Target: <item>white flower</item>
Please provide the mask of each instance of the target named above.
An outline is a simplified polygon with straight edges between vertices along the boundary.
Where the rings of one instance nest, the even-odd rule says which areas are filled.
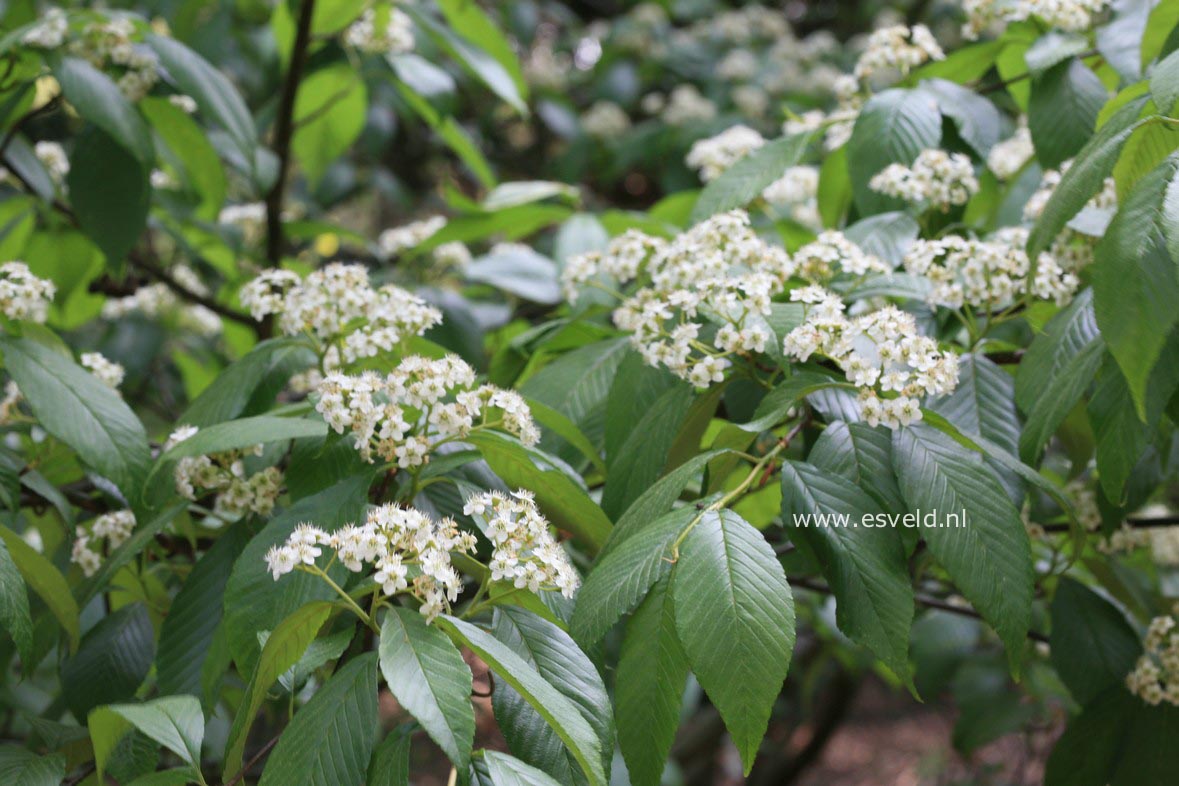
[[[1128,690],[1150,705],[1165,703],[1179,706],[1179,634],[1176,630],[1175,614],[1179,613],[1179,609],[1173,609],[1171,614],[1153,618],[1148,627],[1144,642],[1144,652],[1139,658],[1134,668],[1124,679]]]
[[[413,51],[415,44],[412,21],[406,13],[396,8],[390,7],[381,9],[369,8],[345,30],[344,39],[347,44],[364,52],[376,54],[403,54]]]
[[[841,274],[856,276],[863,276],[871,272],[880,273],[888,273],[890,268],[875,256],[867,254],[838,231],[829,230],[820,233],[816,240],[800,248],[793,257],[797,275],[811,282],[825,283]]]
[[[446,218],[442,216],[435,216],[398,227],[385,230],[378,236],[377,245],[382,255],[389,257],[395,256],[405,250],[413,248],[429,239],[446,225]]]
[[[661,116],[664,122],[673,126],[682,126],[711,121],[716,117],[717,111],[715,104],[703,96],[693,84],[681,84],[674,88],[669,95]]]
[[[63,184],[66,176],[70,170],[70,163],[61,144],[49,141],[39,141],[34,146],[34,153],[36,157],[44,167],[54,183],[59,186]]]
[[[894,163],[875,175],[868,184],[871,189],[912,203],[925,203],[944,212],[957,205],[964,205],[979,189],[979,183],[974,174],[973,166],[967,156],[957,153],[949,154],[942,150],[928,149],[921,152],[910,167]]]
[[[111,361],[98,352],[83,353],[80,357],[81,365],[91,371],[92,375],[104,384],[116,390],[123,382],[125,375],[125,369],[121,364]]]
[[[21,43],[27,46],[44,49],[56,49],[62,45],[68,30],[68,20],[63,10],[56,7],[50,7],[40,21],[21,36]]]
[[[630,119],[626,112],[617,104],[611,101],[599,100],[594,103],[581,115],[580,122],[585,133],[591,136],[603,139],[612,139],[626,132],[631,127]]]
[[[987,166],[999,180],[1007,180],[1020,171],[1023,167],[1035,154],[1030,132],[1022,118],[1021,123],[1012,136],[994,145],[989,152],[987,158]]]
[[[213,514],[224,520],[235,520],[249,513],[265,516],[270,514],[281,491],[283,478],[282,472],[277,467],[268,467],[250,475],[246,473],[243,460],[247,455],[261,456],[263,445],[258,445],[248,450],[236,450],[204,455],[182,457],[176,463],[173,473],[176,490],[183,497],[193,501],[206,494],[216,492]],[[165,451],[189,439],[198,432],[198,427],[183,424],[174,431],[164,445]]]
[[[103,514],[97,517],[91,523],[88,531],[83,525],[76,528],[76,535],[71,554],[71,562],[79,565],[86,577],[92,576],[101,567],[102,557],[96,546],[99,542],[105,541],[109,549],[113,550],[123,544],[131,535],[136,524],[136,518],[131,510],[121,510]]]
[[[518,588],[538,592],[544,590],[560,590],[565,597],[572,597],[581,581],[564,552],[551,533],[548,522],[539,511],[530,492],[519,490],[509,495],[493,491],[479,494],[467,499],[463,514],[481,517],[485,522],[485,532],[494,547],[489,566],[494,581],[508,581]]]
[[[25,263],[17,261],[0,264],[0,312],[9,319],[42,323],[47,319],[49,306],[55,296],[56,288],[53,282],[33,275]]]
[[[744,125],[736,125],[713,137],[696,141],[692,146],[685,160],[688,167],[698,170],[702,181],[708,182],[714,179],[739,160],[764,145],[766,140],[756,131]]]
[[[928,61],[945,59],[944,53],[927,27],[919,25],[909,28],[901,24],[875,30],[868,38],[867,46],[857,62],[854,71],[855,77],[860,80],[869,80],[881,72],[898,72],[902,75],[907,74],[911,69]]]
[[[1101,12],[1108,4],[1110,0],[964,0],[963,8],[969,20],[963,27],[963,35],[969,39],[977,38],[979,34],[989,28],[998,27],[1010,22],[1021,21],[1033,16],[1038,17],[1051,26],[1070,31],[1084,31],[1093,24],[1093,16]]]

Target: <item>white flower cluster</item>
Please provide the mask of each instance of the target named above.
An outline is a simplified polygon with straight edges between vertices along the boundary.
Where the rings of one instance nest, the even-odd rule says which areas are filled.
[[[88,23],[77,38],[69,42],[67,48],[70,54],[87,59],[99,70],[115,65],[121,72],[116,81],[119,88],[125,97],[132,101],[137,101],[147,95],[159,79],[159,62],[154,52],[144,44],[135,41],[136,29],[132,20],[125,16],[112,16],[106,20]]]
[[[1012,136],[994,145],[988,153],[987,160],[987,165],[991,172],[1000,180],[1006,180],[1017,174],[1034,155],[1034,148],[1029,129],[1026,125],[1026,120],[1021,120],[1021,124]]]
[[[463,243],[459,241],[453,241],[436,246],[432,255],[434,263],[440,271],[452,269],[462,271],[468,267],[473,258],[469,248]]]
[[[13,422],[18,407],[23,397],[18,385],[14,381],[10,380],[5,385],[4,390],[4,394],[0,401],[0,425],[5,425]]]
[[[581,582],[563,549],[551,533],[548,522],[537,508],[532,492],[518,490],[508,495],[497,492],[487,492],[471,497],[464,506],[464,515],[482,517],[485,522],[485,533],[495,547],[489,565],[493,581],[509,581],[517,588],[526,588],[531,591],[558,590],[567,598],[571,598]]]
[[[266,205],[261,202],[228,205],[222,208],[218,217],[218,223],[236,226],[241,231],[244,243],[251,246],[263,238],[266,227]]]
[[[838,99],[838,107],[828,115],[821,110],[810,110],[785,121],[783,125],[783,132],[791,135],[815,131],[825,126],[824,146],[827,151],[833,151],[847,143],[851,136],[857,118],[865,100],[865,95],[860,92],[859,82],[852,75],[840,75],[834,82],[834,90]]]
[[[600,99],[590,106],[580,117],[580,123],[585,133],[590,136],[607,140],[612,139],[628,131],[631,126],[631,121],[625,110],[615,102]]]
[[[970,239],[954,235],[935,240],[916,240],[906,254],[903,263],[906,272],[927,278],[933,285],[926,298],[931,305],[958,308],[967,305],[992,311],[1008,306],[1027,288],[1027,278],[1031,265],[1025,250],[1028,230],[1011,227],[1000,231],[989,240]],[[1080,283],[1077,275],[1061,268],[1050,253],[1042,253],[1038,258],[1031,290],[1035,296],[1062,305],[1070,301]]]
[[[675,87],[670,93],[662,110],[661,118],[666,123],[673,126],[688,126],[693,124],[707,122],[713,120],[717,114],[717,106],[707,98],[692,84],[682,84]]]
[[[386,504],[370,510],[363,525],[348,525],[330,534],[309,524],[298,525],[284,544],[272,547],[264,557],[274,580],[302,566],[312,566],[322,554],[324,545],[336,553],[332,556],[352,572],[362,572],[367,564],[374,568],[373,578],[387,597],[406,591],[421,602],[420,612],[430,621],[450,610],[450,604],[456,601],[462,588],[462,578],[452,565],[451,552],[468,553],[475,549],[476,539],[472,534],[461,531],[452,519],[433,520],[427,515],[415,509]]]
[[[348,430],[354,435],[356,448],[364,460],[373,462],[377,456],[404,469],[419,467],[428,462],[430,452],[441,442],[466,436],[477,428],[496,428],[514,434],[525,444],[534,445],[541,437],[527,404],[517,392],[488,385],[475,387],[476,373],[469,365],[456,356],[433,360],[418,356],[408,356],[385,378],[371,372],[356,376],[331,373],[319,384],[316,409],[332,429],[341,434]]]
[[[58,187],[63,185],[70,169],[70,162],[61,144],[50,141],[39,141],[34,146],[34,155],[45,169],[51,180]]]
[[[18,261],[10,261],[0,265],[0,311],[6,318],[14,320],[25,320],[42,323],[47,319],[49,307],[56,293],[56,288],[53,282],[33,275],[25,263]]]
[[[1144,643],[1145,652],[1140,657],[1135,667],[1127,676],[1125,682],[1129,691],[1152,706],[1164,703],[1179,706],[1179,632],[1176,628],[1175,615],[1179,615],[1179,606],[1171,614],[1153,618],[1148,628]]]
[[[174,479],[177,492],[184,498],[195,501],[201,494],[217,492],[213,513],[219,518],[231,520],[239,518],[247,513],[254,513],[265,516],[272,512],[283,483],[283,473],[276,467],[269,467],[248,476],[244,464],[246,454],[261,455],[263,446],[258,445],[249,451],[235,450],[207,455],[189,456],[179,459],[174,471]],[[180,426],[172,433],[164,446],[165,451],[190,438],[198,432],[197,426]]]
[[[921,398],[928,396],[939,396],[951,392],[958,384],[958,361],[956,355],[939,351],[936,340],[919,334],[914,316],[891,306],[850,318],[844,314],[845,307],[838,296],[816,285],[791,291],[791,299],[805,304],[805,321],[787,335],[784,341],[784,354],[803,363],[814,354],[825,356],[837,364],[852,384],[859,388],[859,402],[862,418],[871,426],[883,424],[893,429],[922,419]],[[896,394],[886,398],[881,394]]]
[[[412,21],[407,14],[396,8],[384,6],[365,10],[361,16],[346,29],[344,36],[347,44],[361,51],[373,54],[405,54],[413,51],[415,44]]]
[[[102,555],[94,546],[101,541],[105,541],[109,549],[115,549],[130,537],[136,524],[135,514],[128,509],[100,515],[94,519],[89,529],[82,526],[76,527],[76,537],[72,548],[71,561],[79,566],[86,577],[92,576],[102,564]]]
[[[203,305],[185,303],[163,282],[141,287],[129,296],[109,299],[103,304],[101,315],[106,320],[116,320],[133,313],[140,313],[150,319],[162,319],[174,315],[179,329],[207,337],[216,336],[222,331],[221,317]],[[187,290],[201,296],[209,296],[209,290],[193,270],[183,265],[175,265],[169,271],[173,279]]]
[[[1054,240],[1048,251],[1062,267],[1075,272],[1091,264],[1094,259],[1094,249],[1099,239],[1066,227]],[[1049,170],[1043,173],[1039,186],[1024,206],[1023,215],[1024,220],[1033,223],[1038,220],[1064,174],[1071,165],[1072,161],[1065,161],[1058,170]],[[1102,211],[1111,215],[1117,209],[1117,192],[1114,177],[1105,178],[1102,189],[1085,205],[1085,210]]]
[[[945,54],[928,28],[919,24],[910,28],[903,25],[897,25],[877,29],[870,34],[866,47],[855,65],[854,76],[861,81],[868,81],[881,72],[890,73],[908,74],[911,69],[931,60],[941,60],[945,58]]]
[[[759,132],[744,125],[735,125],[713,137],[699,140],[694,143],[687,154],[685,161],[688,167],[698,170],[702,181],[707,182],[713,180],[739,160],[764,145],[766,141]]]
[[[817,167],[803,166],[790,167],[783,176],[763,190],[762,198],[772,205],[779,214],[796,222],[803,227],[815,232],[822,231],[823,221],[819,208],[817,196],[818,178]]]
[[[910,167],[894,162],[871,178],[869,186],[872,190],[913,203],[927,204],[946,213],[951,207],[965,204],[980,188],[970,158],[961,153],[949,153],[936,149],[928,149],[921,152]]]
[[[842,274],[857,277],[873,273],[888,273],[891,269],[878,258],[865,252],[838,231],[830,230],[820,233],[816,240],[795,251],[793,262],[795,274],[811,283],[826,283]]]
[[[56,49],[64,43],[68,29],[68,19],[62,8],[50,7],[39,22],[25,32],[21,38],[21,43],[27,46],[45,49]]]
[[[279,328],[287,335],[310,334],[327,347],[324,358],[326,368],[330,369],[391,350],[407,337],[421,334],[442,321],[441,313],[410,292],[391,284],[373,290],[366,267],[359,264],[332,263],[301,278],[295,272],[278,269],[267,270],[241,288],[240,300],[254,318],[260,320],[269,315],[277,315]]]
[[[1051,26],[1070,31],[1084,31],[1093,24],[1093,16],[1099,13],[1109,4],[1109,0],[964,0],[963,9],[969,19],[963,27],[963,35],[969,39],[975,39],[985,30],[1011,22],[1022,21],[1034,16],[1038,17]]]
[[[413,248],[430,238],[445,226],[447,222],[444,216],[434,216],[429,218],[398,227],[385,230],[378,236],[377,245],[380,252],[384,257],[391,257],[405,250]]]
[[[701,388],[723,380],[732,355],[762,352],[772,336],[762,317],[769,313],[771,297],[781,292],[795,267],[784,249],[765,242],[753,230],[744,210],[715,215],[668,242],[631,231],[612,242],[604,254],[587,254],[569,261],[564,273],[566,294],[576,295],[576,285],[606,274],[622,285],[639,278],[645,284],[622,302],[613,315],[616,326],[631,333],[631,343],[651,366],[665,366],[678,376]]]
[[[91,352],[80,355],[81,365],[90,371],[92,375],[104,384],[116,390],[122,383],[125,377],[125,369],[121,364],[111,361],[98,352]]]

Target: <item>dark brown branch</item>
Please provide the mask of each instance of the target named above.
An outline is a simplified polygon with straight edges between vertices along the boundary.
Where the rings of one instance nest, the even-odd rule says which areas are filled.
[[[3,157],[9,145],[26,123],[43,114],[46,114],[56,109],[62,100],[60,94],[41,106],[32,110],[21,117],[12,127],[0,142],[0,157]]]
[[[250,315],[242,313],[221,304],[212,298],[193,291],[178,281],[164,268],[153,259],[133,250],[128,256],[128,260],[131,265],[164,284],[172,291],[183,299],[202,306],[221,316],[257,330],[258,323]]]
[[[275,182],[266,197],[267,244],[266,251],[267,260],[271,266],[277,266],[281,260],[284,242],[281,216],[290,166],[291,144],[295,126],[293,114],[298,88],[307,59],[310,39],[315,0],[302,0],[289,66],[280,95],[273,146],[278,159],[278,170]]]
[[[1179,514],[1153,517],[1128,517],[1124,518],[1124,524],[1134,529],[1149,529],[1179,526]],[[1053,533],[1066,532],[1070,531],[1070,525],[1062,523],[1063,524],[1050,524],[1042,525],[1045,532]]]
[[[242,767],[235,775],[224,783],[224,786],[234,786],[243,780],[247,773],[276,745],[279,740],[281,735],[277,735],[271,739],[247,762]]]
[[[927,607],[979,620],[983,619],[980,613],[970,607],[960,606],[927,594],[918,592],[914,596],[917,603]],[[788,580],[791,585],[812,591],[827,594],[833,594],[833,590],[825,584],[806,577],[790,577]],[[1027,633],[1028,638],[1037,642],[1049,642],[1048,636],[1029,629]]]

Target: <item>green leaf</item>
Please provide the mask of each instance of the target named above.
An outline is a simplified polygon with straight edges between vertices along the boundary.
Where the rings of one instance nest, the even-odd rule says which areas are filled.
[[[390,732],[377,747],[369,766],[366,786],[410,786],[410,765],[411,731],[405,727],[400,727]]]
[[[288,786],[296,783],[308,786],[360,786],[364,783],[379,724],[377,702],[376,653],[367,653],[351,660],[336,672],[308,703],[297,712],[267,760],[259,786]]]
[[[1030,102],[1028,110],[1028,126],[1031,133],[1038,160],[1044,168],[1058,168],[1062,162],[1077,155],[1089,140],[1093,132],[1098,113],[1108,97],[1105,86],[1093,71],[1080,60],[1075,58],[1055,65],[1032,77]]]
[[[609,694],[595,666],[564,630],[546,619],[522,608],[500,607],[495,610],[491,633],[533,667],[548,682],[575,705],[598,736],[603,757],[601,766],[609,772],[614,746],[614,722]],[[576,760],[564,746],[556,733],[519,693],[508,685],[493,692],[492,701],[497,722],[511,750],[529,764],[541,769],[563,784],[585,783]]]
[[[659,580],[628,620],[615,675],[615,699],[617,707],[618,741],[634,786],[659,786],[679,722],[689,665],[676,633],[674,607],[665,580]]]
[[[151,34],[145,40],[159,58],[166,73],[166,78],[177,86],[181,92],[195,99],[201,112],[217,122],[230,136],[247,162],[254,162],[257,134],[251,114],[243,99],[228,78],[194,51],[173,38]]]
[[[989,151],[999,140],[1002,129],[1002,119],[994,103],[973,91],[945,79],[931,79],[921,83],[921,88],[930,92],[936,97],[941,113],[954,122],[961,137],[979,157],[985,158]]]
[[[671,580],[676,629],[694,674],[723,719],[744,764],[745,775],[749,773],[768,725],[769,715],[788,670],[795,638],[795,622],[792,595],[780,562],[762,535],[733,511],[709,509],[682,542]]]
[[[629,421],[629,433],[610,463],[601,504],[603,511],[612,518],[616,518],[662,475],[667,458],[693,403],[693,389],[687,384],[676,384],[665,390],[635,421]]]
[[[1142,78],[1141,52],[1144,36],[1155,0],[1116,0],[1112,3],[1113,13],[1112,21],[1097,29],[1097,49],[1109,64],[1114,67],[1125,82],[1132,83]]]
[[[1089,140],[1077,155],[1072,165],[1062,176],[1030,234],[1027,249],[1030,258],[1034,259],[1047,249],[1065,226],[1101,188],[1105,179],[1112,172],[1122,148],[1135,129],[1156,119],[1139,119],[1146,98],[1140,98],[1119,109]]]
[[[102,129],[143,166],[147,166],[154,158],[154,150],[148,126],[132,104],[126,99],[115,82],[85,59],[67,56],[60,59],[54,68],[54,74],[65,96],[80,116]],[[76,155],[71,164],[76,166],[78,162]]]
[[[1179,100],[1179,50],[1167,56],[1156,65],[1150,77],[1150,89],[1155,103],[1161,112],[1170,115],[1174,114],[1175,105]]]
[[[1096,319],[1106,343],[1126,377],[1140,418],[1145,419],[1145,400],[1148,380],[1172,326],[1179,320],[1179,312],[1173,306],[1179,299],[1179,277],[1175,261],[1168,252],[1163,234],[1161,205],[1168,185],[1179,167],[1179,156],[1173,155],[1134,186],[1112,221],[1103,239],[1096,248],[1092,276]]]
[[[466,38],[458,35],[440,24],[427,14],[411,6],[406,6],[402,9],[412,17],[414,21],[432,37],[441,49],[454,58],[469,72],[522,115],[527,115],[526,94],[519,89],[514,76],[495,56]]]
[[[919,236],[920,228],[916,220],[905,212],[887,212],[863,218],[847,228],[844,233],[847,238],[856,244],[866,253],[876,256],[893,268],[900,266],[911,244]]]
[[[959,355],[959,384],[952,394],[934,400],[930,408],[942,415],[966,434],[982,436],[1001,446],[1011,454],[1017,453],[1020,435],[1019,421],[1016,411],[1014,378],[982,354],[972,353]]]
[[[138,103],[161,141],[160,157],[170,162],[184,183],[201,198],[198,215],[207,220],[215,220],[224,201],[227,185],[225,173],[214,147],[208,139],[207,134],[189,115],[166,99],[158,97],[148,97]]]
[[[27,749],[13,745],[2,745],[0,749],[0,781],[8,786],[60,786],[67,773],[67,761],[64,754],[58,753],[41,756]]]
[[[1061,579],[1051,605],[1051,657],[1053,666],[1077,702],[1085,706],[1108,688],[1123,689],[1126,675],[1133,669],[1143,650],[1138,635],[1120,611],[1108,601],[1075,580],[1066,577]]]
[[[116,484],[133,506],[140,498],[140,488],[150,462],[150,453],[143,425],[119,395],[84,369],[52,348],[30,337],[17,338],[5,336],[0,339],[6,369],[19,386],[32,410],[46,431],[72,447],[82,461]]]
[[[1106,499],[1116,504],[1123,503],[1126,480],[1148,446],[1153,427],[1140,420],[1134,407],[1131,393],[1123,375],[1111,357],[1107,356],[1102,368],[1101,375],[1087,408],[1096,441],[1096,457],[1099,480]]]
[[[192,696],[169,696],[138,704],[121,704],[99,707],[90,713],[87,723],[93,743],[97,775],[101,782],[111,754],[122,737],[133,727],[178,756],[195,770],[199,771],[205,723],[199,700]]]
[[[511,488],[527,488],[535,494],[536,501],[543,514],[556,526],[572,533],[586,542],[595,552],[604,543],[611,529],[610,521],[600,508],[573,479],[538,450],[528,448],[499,434],[491,432],[475,432],[464,440],[476,447],[495,473]]]
[[[562,786],[562,782],[558,782],[542,771],[506,754],[495,751],[485,750],[482,755],[487,768],[488,774],[495,786]]]
[[[31,619],[27,594],[24,580],[4,543],[0,539],[0,623],[13,639],[20,654],[23,668],[28,672],[34,668],[33,624]]]
[[[980,455],[966,449],[927,425],[895,430],[893,441],[893,459],[901,490],[910,510],[922,514],[934,511],[945,521],[947,514],[960,514],[964,526],[923,528],[922,535],[930,550],[963,594],[995,629],[1007,648],[1011,670],[1018,672],[1030,619],[1033,590],[1033,575],[1030,543],[1020,515]]]
[[[1029,415],[1019,443],[1019,455],[1025,462],[1033,463],[1052,434],[1088,388],[1100,365],[1104,350],[1093,315],[1091,292],[1087,290],[1066,309],[1055,316],[1031,345],[1021,364],[1016,381],[1016,401]]]
[[[187,507],[187,503],[176,503],[146,521],[138,521],[132,536],[106,557],[97,571],[75,587],[74,594],[79,607],[83,607],[101,592],[120,569],[141,553],[168,524]]]
[[[354,522],[364,515],[371,476],[367,473],[348,477],[317,493],[305,497],[273,517],[263,530],[243,548],[226,585],[223,626],[229,650],[243,673],[251,672],[259,650],[257,631],[272,630],[291,614],[308,602],[336,598],[334,592],[320,578],[297,571],[276,582],[266,568],[264,556],[271,547],[285,541],[299,522],[310,522],[330,532],[349,522]],[[344,569],[334,565],[331,574],[342,581]]]
[[[363,130],[368,102],[365,84],[350,65],[342,63],[319,69],[308,76],[300,83],[295,101],[293,117],[295,130],[291,143],[293,152],[303,167],[312,187],[316,186],[334,161],[348,150]]]
[[[148,168],[96,126],[90,126],[78,137],[67,179],[71,203],[80,227],[104,254],[108,268],[118,277],[125,269],[127,255],[136,244],[146,225],[151,196]],[[119,199],[111,199],[111,193],[119,193]]]
[[[600,640],[620,618],[635,607],[651,587],[669,569],[672,543],[702,513],[690,506],[677,509],[656,518],[628,537],[622,545],[616,546],[598,562],[588,574],[578,594],[571,627],[575,639],[585,647]]]
[[[39,596],[49,609],[69,638],[71,651],[75,651],[79,643],[79,608],[63,575],[49,560],[29,545],[20,535],[4,526],[0,526],[0,541],[3,541],[5,553],[19,572],[25,584]],[[21,650],[23,658],[25,652]]]
[[[75,718],[83,719],[97,706],[130,699],[147,676],[154,658],[154,634],[146,607],[139,602],[121,608],[100,620],[83,638],[78,652],[61,665],[62,696]]]
[[[1057,743],[1047,763],[1044,783],[1048,786],[1140,786],[1144,784],[1167,783],[1179,766],[1179,751],[1171,742],[1179,729],[1179,708],[1164,703],[1153,707],[1145,704],[1120,685],[1108,689],[1086,706],[1080,715],[1070,720],[1068,727]]]
[[[868,185],[871,178],[892,163],[911,164],[921,150],[938,147],[941,139],[941,116],[936,98],[928,92],[920,89],[889,89],[874,95],[865,105],[859,115],[847,146],[848,167],[855,203],[863,214],[868,215],[885,211],[903,209],[905,203],[871,190]]]
[[[790,410],[808,395],[821,390],[839,387],[849,388],[851,386],[823,375],[806,371],[800,371],[785,380],[767,394],[758,405],[754,413],[754,418],[747,423],[737,425],[744,430],[755,433],[775,427],[785,421]]]
[[[434,626],[428,625],[421,612],[403,607],[395,607],[386,614],[382,623],[379,646],[380,669],[394,697],[421,725],[451,760],[459,772],[468,771],[475,732],[475,716],[471,701],[472,675],[461,654],[446,634]]]
[[[572,446],[600,472],[605,474],[606,467],[597,449],[575,423],[559,411],[534,399],[525,398],[534,419],[541,427],[553,433]]]
[[[891,436],[887,429],[870,427],[862,423],[837,421],[828,425],[813,445],[807,458],[808,462],[825,471],[844,478],[860,488],[875,500],[885,512],[905,512],[905,506],[893,470]]]
[[[452,637],[472,650],[499,678],[519,693],[545,720],[555,731],[576,759],[591,786],[606,786],[609,779],[603,764],[603,756],[607,756],[594,729],[586,720],[577,706],[548,682],[531,666],[507,646],[479,628],[453,617],[445,616],[437,621]]]
[[[243,522],[230,527],[196,563],[173,599],[161,627],[156,663],[159,690],[161,694],[201,694],[202,671],[223,616],[224,591],[234,562],[249,539],[250,530]]]
[[[276,338],[259,343],[244,356],[223,370],[205,390],[191,403],[177,422],[206,427],[245,415],[256,414],[269,406],[280,389],[285,386],[292,374],[315,364],[315,353],[299,338]]]
[[[328,431],[325,423],[316,420],[260,415],[216,424],[199,430],[195,435],[177,444],[163,454],[157,462],[157,466],[182,458],[248,448],[258,444],[310,437],[324,437]]]
[[[789,461],[782,466],[782,518],[793,542],[813,553],[837,600],[837,624],[845,634],[872,650],[900,679],[911,685],[908,649],[913,612],[913,594],[905,551],[898,531],[887,524],[879,504],[850,481],[803,462]],[[847,526],[835,523],[838,516],[850,516]],[[861,526],[872,515],[876,526]],[[823,526],[818,518],[826,517],[831,526]]]
[[[477,44],[497,61],[511,77],[520,98],[526,101],[528,97],[528,86],[521,67],[512,45],[502,33],[496,23],[483,12],[477,4],[463,0],[440,0],[438,4],[450,26],[458,33],[468,40]]]
[[[251,726],[269,690],[281,675],[297,663],[332,613],[333,604],[322,601],[310,603],[298,609],[271,631],[256,662],[248,683],[246,692],[237,708],[227,740],[223,769],[227,778],[241,769],[243,757]]]
[[[468,280],[487,284],[508,293],[532,302],[547,305],[554,305],[562,300],[557,274],[557,266],[552,260],[526,247],[507,246],[474,259],[465,269],[464,274]]]
[[[783,172],[800,161],[815,137],[814,131],[780,137],[770,142],[740,160],[705,186],[691,213],[691,223],[696,224],[718,213],[745,206],[757,198],[766,187],[781,177]]]

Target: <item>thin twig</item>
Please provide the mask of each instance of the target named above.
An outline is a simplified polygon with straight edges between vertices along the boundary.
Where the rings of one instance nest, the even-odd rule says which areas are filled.
[[[927,607],[979,620],[983,619],[981,614],[973,608],[960,606],[924,593],[915,593],[914,598],[917,603]],[[824,583],[818,582],[806,577],[790,577],[788,580],[791,585],[812,591],[827,594],[834,594],[833,590]],[[1045,635],[1030,629],[1026,632],[1028,638],[1037,642],[1048,642],[1049,638]]]
[[[278,170],[276,179],[265,200],[267,227],[266,249],[267,259],[271,266],[277,266],[281,260],[284,242],[281,217],[289,171],[292,139],[295,127],[293,115],[298,88],[307,59],[314,10],[315,0],[302,0],[290,62],[280,96],[275,128],[274,151],[278,159]]]
[[[233,777],[224,783],[224,786],[234,786],[243,780],[249,770],[276,745],[281,735],[277,735],[271,739],[246,763],[242,767]]]

